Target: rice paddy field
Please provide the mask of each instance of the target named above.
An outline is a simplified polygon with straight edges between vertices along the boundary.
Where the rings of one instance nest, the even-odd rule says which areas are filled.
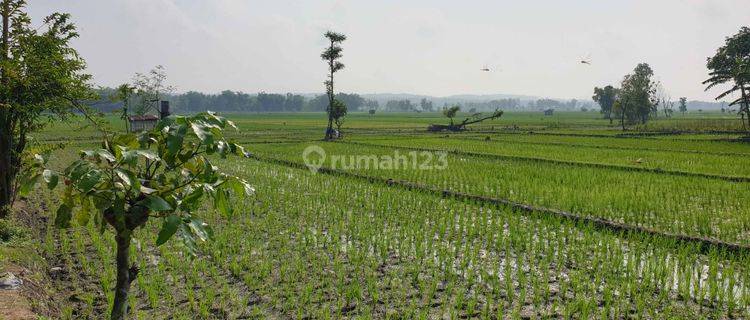
[[[130,304],[134,319],[341,319],[467,319],[750,319],[750,146],[738,120],[725,114],[708,112],[652,121],[623,132],[596,113],[568,112],[546,117],[538,113],[509,113],[460,133],[427,133],[427,124],[446,122],[437,114],[351,114],[345,122],[341,141],[323,142],[325,114],[228,114],[240,130],[229,134],[255,155],[250,159],[216,159],[215,165],[250,182],[257,190],[253,197],[236,201],[236,214],[229,219],[206,207],[202,217],[213,227],[215,239],[201,244],[198,258],[188,258],[174,241],[157,248],[154,237],[160,226],[156,221],[139,231],[132,255],[141,269],[133,286]],[[112,233],[100,233],[91,223],[61,231],[52,226],[58,195],[41,188],[25,201],[29,211],[43,214],[35,254],[48,263],[53,292],[64,301],[55,306],[61,319],[104,318],[112,304],[115,277]],[[77,151],[99,143],[95,130],[73,123],[52,125],[34,137],[37,144],[62,144],[51,162],[59,167],[75,158]],[[353,159],[359,156],[381,159],[398,155],[417,156],[416,165],[358,165]],[[311,145],[326,151],[318,171],[308,170],[303,154]],[[441,168],[420,167],[428,161],[445,162]],[[123,125],[112,118],[115,129]]]

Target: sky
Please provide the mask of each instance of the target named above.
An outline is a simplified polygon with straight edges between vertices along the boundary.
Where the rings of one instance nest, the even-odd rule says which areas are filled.
[[[670,96],[709,101],[721,92],[719,88],[705,93],[701,82],[707,78],[706,59],[730,36],[750,22],[745,0],[608,0],[452,1],[430,0],[324,1],[170,0],[31,0],[28,9],[35,26],[52,11],[71,13],[81,35],[73,45],[86,60],[96,85],[113,86],[130,81],[136,72],[144,73],[157,65],[163,65],[176,92],[196,91],[212,93],[228,90],[248,92],[309,93],[324,91],[326,66],[319,56],[327,44],[322,35],[328,29],[346,34],[342,61],[347,67],[336,75],[336,88],[343,92],[370,93],[405,93],[445,96],[457,94],[514,94],[556,98],[590,98],[595,86],[615,85],[640,62],[648,62]],[[591,66],[580,63],[583,58],[590,58]],[[485,65],[491,72],[480,71]]]

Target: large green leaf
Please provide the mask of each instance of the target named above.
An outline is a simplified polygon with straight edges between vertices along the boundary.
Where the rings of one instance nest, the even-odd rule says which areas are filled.
[[[80,191],[84,193],[90,191],[96,185],[101,181],[102,175],[101,171],[97,170],[98,169],[94,169],[87,172],[87,173],[80,177],[80,179],[76,181],[76,186]]]
[[[236,177],[231,177],[225,182],[229,188],[230,187],[233,192],[238,196],[243,195],[248,195],[246,196],[252,195],[256,190],[244,180]]]
[[[205,241],[212,238],[212,232],[209,226],[200,219],[190,219],[189,226],[193,234],[199,238],[200,240]]]
[[[227,217],[231,217],[233,214],[233,208],[229,201],[228,191],[223,189],[221,190],[217,190],[215,198],[215,206],[221,213]]]
[[[94,206],[100,213],[105,213],[103,212],[113,206],[114,199],[113,201],[114,193],[108,190],[104,190],[102,191],[96,192],[92,198]]]
[[[20,182],[20,187],[18,193],[23,196],[28,195],[40,178],[42,174],[34,174],[30,172],[19,178]]]
[[[179,234],[180,238],[188,253],[192,256],[196,256],[198,249],[193,234],[187,224],[179,224]]]
[[[136,150],[136,153],[145,158],[151,161],[156,161],[160,160],[159,158],[153,151],[149,150]]]
[[[121,168],[117,168],[115,171],[117,175],[123,183],[125,185],[130,188],[130,190],[138,191],[141,187],[140,182],[136,175],[132,171]]]
[[[157,195],[148,195],[145,199],[141,200],[138,204],[146,207],[153,211],[169,211],[173,209],[170,204],[162,198]]]
[[[121,134],[114,137],[112,141],[114,145],[121,146],[130,149],[134,149],[139,147],[139,143],[136,135],[131,133],[127,134]]]
[[[168,152],[172,155],[176,155],[182,147],[184,135],[180,135],[170,134],[168,137],[167,135],[166,144]]]
[[[191,127],[196,136],[201,140],[204,144],[209,145],[213,143],[213,134],[207,124],[200,122],[191,122]]]
[[[111,154],[108,150],[102,149],[100,149],[96,151],[97,155],[102,159],[104,159],[108,161],[109,162],[115,162],[116,160],[115,156]]]
[[[190,212],[195,210],[199,208],[201,204],[201,200],[204,193],[203,188],[195,188],[186,195],[181,201],[180,205],[182,210]]]
[[[163,244],[171,238],[176,232],[181,222],[181,220],[178,216],[174,215],[170,215],[165,218],[161,229],[159,233],[156,241],[156,245],[158,246]]]

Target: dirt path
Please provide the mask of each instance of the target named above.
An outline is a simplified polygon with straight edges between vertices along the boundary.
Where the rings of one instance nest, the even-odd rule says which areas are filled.
[[[24,293],[25,290],[30,290],[27,284],[31,283],[24,278],[28,271],[18,266],[9,264],[2,267],[0,267],[0,274],[4,274],[8,271],[24,281],[20,288],[12,290],[4,290],[0,289],[0,319],[37,319],[37,315],[33,312],[31,303]]]
[[[22,281],[19,288],[12,290],[0,289],[0,320],[11,319],[37,319],[41,317],[56,318],[59,312],[49,290],[49,278],[47,274],[47,263],[38,253],[38,242],[32,239],[42,239],[42,235],[46,228],[46,217],[30,209],[24,200],[20,199],[14,205],[14,210],[12,218],[13,223],[23,226],[30,232],[19,241],[11,244],[0,243],[0,278],[9,272]]]

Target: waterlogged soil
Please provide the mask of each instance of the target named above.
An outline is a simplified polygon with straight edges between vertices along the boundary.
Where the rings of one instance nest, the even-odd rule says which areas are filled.
[[[516,263],[519,259],[515,254],[499,250],[489,251],[480,249],[477,261],[497,261],[501,267],[484,273],[468,274],[458,270],[483,270],[482,265],[466,268],[458,266],[465,253],[459,250],[449,277],[424,271],[409,254],[392,249],[375,270],[380,294],[377,298],[364,291],[361,299],[342,302],[343,292],[325,290],[321,299],[310,302],[320,307],[329,308],[331,314],[344,318],[371,316],[375,318],[423,316],[432,319],[462,319],[483,317],[508,319],[565,318],[571,310],[563,309],[563,302],[577,301],[598,313],[605,305],[605,298],[600,289],[595,296],[581,296],[574,287],[566,284],[574,271],[589,269],[593,266],[571,264],[567,258],[562,266],[553,261],[549,266],[548,291],[535,294],[531,283],[522,288],[518,277],[523,274],[527,280],[542,271],[538,266]],[[192,283],[162,256],[159,250],[145,243],[139,243],[141,274],[146,275],[158,272],[167,274],[165,286],[170,291],[157,293],[156,297],[171,296],[174,303],[168,304],[151,296],[134,280],[131,291],[133,312],[143,319],[172,318],[175,310],[190,310],[196,307],[191,293],[213,288],[216,292],[206,313],[194,317],[215,319],[286,318],[316,318],[315,314],[298,313],[287,308],[269,293],[269,288],[249,287],[243,279],[245,272],[237,270],[205,253],[197,258],[206,261],[215,267],[216,272],[197,271],[202,283]],[[109,293],[105,290],[102,280],[104,269],[85,266],[101,258],[87,236],[74,237],[75,230],[47,230],[48,220],[41,215],[25,217],[25,222],[40,232],[37,239],[43,239],[43,232],[53,232],[56,254],[45,256],[48,263],[45,276],[53,293],[48,297],[51,307],[40,310],[54,318],[95,319],[107,318]],[[731,318],[725,310],[716,310],[707,300],[699,303],[695,297],[684,301],[671,289],[669,304],[660,307],[650,306],[657,314],[684,315],[684,318],[693,318],[699,314],[708,315],[712,318]],[[332,269],[324,270],[325,277],[333,278],[344,276],[346,286],[367,281],[347,267],[343,275]],[[512,290],[508,292],[503,290],[491,295],[475,293],[492,291],[492,278],[501,283],[510,282]],[[619,310],[633,318],[644,317],[636,308],[637,301],[627,301],[628,310]],[[65,247],[61,242],[61,237],[83,239],[84,243]],[[445,247],[463,247],[467,244],[451,242],[434,235]],[[276,269],[271,272],[278,282],[296,280],[282,278],[280,270]],[[405,315],[404,304],[422,313],[414,315]],[[344,246],[338,254],[346,261],[351,261]],[[624,251],[628,251],[628,242],[624,239],[621,243]],[[296,292],[288,292],[293,297],[300,295],[301,288]],[[746,314],[736,313],[733,318],[741,318]],[[622,294],[615,292],[613,298],[618,300]],[[197,263],[186,258],[183,263]],[[320,237],[328,236],[321,232]]]
[[[460,250],[453,266],[453,287],[444,279],[435,275],[414,270],[414,258],[406,256],[402,256],[396,251],[391,251],[386,260],[377,267],[378,283],[383,284],[382,291],[395,293],[397,295],[385,294],[376,299],[365,292],[363,301],[349,302],[331,309],[332,314],[340,314],[347,317],[370,316],[377,318],[399,317],[401,311],[391,307],[392,303],[402,300],[411,301],[415,308],[422,309],[429,306],[428,319],[467,319],[471,318],[514,319],[566,319],[570,317],[561,306],[564,301],[580,300],[586,304],[593,305],[594,315],[598,314],[600,309],[605,307],[605,298],[603,293],[599,292],[594,296],[580,296],[574,287],[563,285],[562,281],[570,281],[570,271],[580,269],[591,269],[591,266],[582,266],[574,265],[568,261],[562,266],[553,261],[549,266],[548,290],[537,296],[533,295],[534,289],[530,283],[523,289],[518,279],[519,274],[523,273],[527,279],[532,277],[532,273],[541,276],[540,269],[526,264],[518,266],[518,256],[501,251],[491,252],[481,249],[479,259],[499,261],[499,270],[487,272],[485,276],[474,276],[460,272],[459,262],[464,254]],[[672,301],[667,305],[650,307],[658,314],[683,315],[684,319],[693,318],[699,314],[713,314],[712,318],[723,319],[742,318],[744,313],[738,312],[729,316],[724,310],[715,309],[710,301],[699,302],[691,291],[691,299],[685,300],[675,294],[678,280],[676,272],[673,287],[669,295]],[[502,291],[491,297],[475,293],[492,291],[490,278],[497,277],[500,284],[509,281],[514,289],[512,295]],[[636,301],[628,301],[629,310],[623,310],[632,317],[641,319],[645,316],[636,308]],[[347,274],[345,285],[357,282],[362,283],[366,280]],[[611,299],[617,300],[626,298],[616,291]],[[328,300],[318,302],[322,304],[337,301],[331,295]],[[425,288],[425,284],[438,283],[433,288]],[[345,247],[341,247],[344,260],[347,255]],[[628,243],[622,241],[623,250],[627,251]],[[336,276],[334,270],[326,270],[332,277]],[[707,270],[701,272],[701,278],[707,277]],[[511,275],[511,280],[505,279],[508,271]],[[456,247],[464,244],[446,244]],[[522,300],[518,298],[522,295],[526,297]],[[460,289],[455,287],[460,283]]]

